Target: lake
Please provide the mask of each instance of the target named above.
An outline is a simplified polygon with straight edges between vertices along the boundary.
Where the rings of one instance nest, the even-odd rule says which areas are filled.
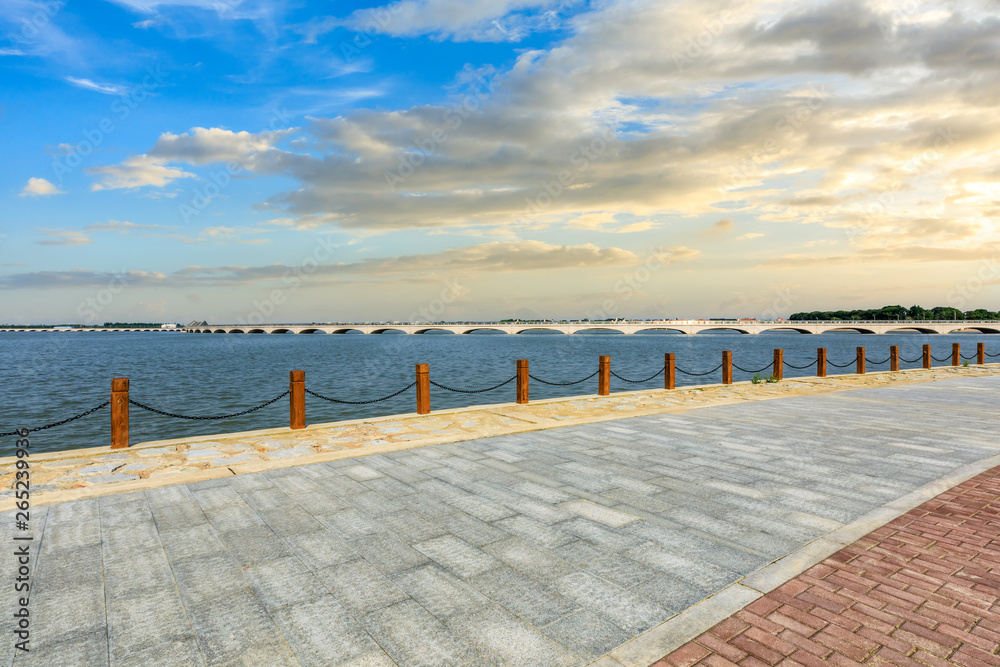
[[[54,423],[107,401],[113,376],[130,378],[130,398],[157,408],[186,415],[220,415],[246,410],[286,391],[289,370],[305,370],[307,389],[342,400],[367,400],[391,394],[413,382],[415,363],[428,363],[433,381],[461,389],[482,389],[514,376],[516,359],[529,358],[532,376],[555,382],[575,381],[596,371],[599,355],[611,355],[612,370],[629,380],[648,377],[662,367],[664,352],[675,352],[679,369],[700,373],[719,366],[722,350],[733,350],[735,364],[751,370],[770,364],[774,348],[784,348],[786,363],[803,366],[816,358],[816,348],[826,346],[831,363],[845,364],[854,359],[856,346],[866,346],[869,360],[887,360],[890,345],[899,345],[902,358],[919,359],[923,343],[931,344],[935,357],[950,356],[952,342],[962,342],[964,354],[974,354],[976,342],[985,341],[988,353],[1000,353],[1000,339],[979,333],[939,335],[900,334],[866,335],[847,333],[811,335],[788,333],[742,335],[733,333],[675,334],[530,334],[234,335],[167,333],[0,333],[6,389],[0,399],[0,432]],[[131,442],[288,426],[288,398],[254,413],[217,422],[170,419],[131,407]],[[33,452],[109,445],[109,412],[107,408],[83,419],[32,435]],[[335,405],[307,395],[307,423],[415,412],[413,389],[387,401],[366,405]],[[458,394],[431,387],[431,410],[515,401],[514,382],[484,394]],[[562,388],[531,382],[531,399],[597,393],[597,377],[582,384]],[[612,377],[612,392],[663,387],[662,375],[637,386]],[[702,378],[677,373],[677,386],[721,382],[721,370]],[[0,439],[0,456],[11,456],[15,438]],[[785,377],[815,375],[815,367],[803,371],[785,368]],[[854,364],[844,369],[828,366],[828,374],[854,373]],[[735,370],[734,381],[749,380],[749,374]],[[901,368],[919,367],[921,363],[902,363]],[[888,370],[886,362],[868,370]]]

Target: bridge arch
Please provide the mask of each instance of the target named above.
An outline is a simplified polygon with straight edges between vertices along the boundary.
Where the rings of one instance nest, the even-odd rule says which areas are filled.
[[[329,333],[334,334],[342,334],[340,335],[349,334],[361,334],[365,333],[360,329],[352,328],[341,328],[329,330]]]
[[[403,334],[407,333],[405,330],[397,328],[391,327],[383,327],[385,328],[374,329],[369,333],[374,334],[382,334],[390,332],[395,333],[399,333]]]
[[[594,328],[590,327],[580,328],[572,332],[572,334],[584,334],[603,333],[624,334],[625,332],[616,328],[608,326],[606,327],[603,326]]]
[[[296,333],[303,334],[325,334],[329,333],[325,330],[320,328],[307,328],[299,331]]]
[[[269,333],[274,334],[287,334],[294,333],[290,330],[292,329],[282,328],[277,328],[279,329],[274,329]]]
[[[254,329],[251,329],[246,333],[251,334],[266,334],[265,330],[258,328]]]
[[[748,330],[743,329],[733,326],[714,326],[700,329],[694,333],[699,334],[710,332],[723,332],[734,331],[741,334],[751,334]]]
[[[930,328],[912,326],[914,327],[902,327],[886,330],[885,333],[907,333],[930,334],[938,334],[938,331]]]
[[[522,334],[530,332],[552,332],[561,334],[566,333],[556,328],[548,327],[527,327],[523,329],[518,330],[513,333],[518,334]]]
[[[817,333],[847,333],[852,332],[862,334],[873,334],[877,333],[873,330],[857,326],[836,326],[834,327],[829,327],[821,330]]]
[[[224,329],[217,329],[212,333],[219,334],[224,334],[228,332]]]
[[[975,331],[980,333],[993,334],[1000,333],[1000,329],[995,327],[977,326],[970,326],[966,325],[958,328],[949,330],[947,333],[958,333]]]
[[[762,330],[758,333],[786,333],[809,334],[813,334],[813,332],[807,329],[788,326],[778,326]]]
[[[475,332],[488,332],[493,333],[506,334],[507,332],[502,329],[494,327],[477,327],[473,328],[467,329],[460,331],[461,334],[471,334]]]
[[[686,334],[686,332],[680,329],[667,327],[648,327],[646,328],[637,330],[633,333],[638,334],[652,332],[661,332],[675,334]]]
[[[228,333],[233,334],[240,334],[247,333],[243,330],[238,328],[234,328],[229,330]]]
[[[411,332],[414,334],[442,333],[449,334],[455,334],[456,332],[448,328],[440,327],[428,327],[424,328],[418,329]]]

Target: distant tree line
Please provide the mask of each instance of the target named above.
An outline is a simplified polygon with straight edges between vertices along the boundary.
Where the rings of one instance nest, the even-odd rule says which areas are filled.
[[[928,309],[915,305],[908,308],[898,305],[891,305],[876,309],[801,312],[790,315],[789,320],[946,320],[987,320],[1000,319],[1000,313],[983,309],[963,311],[956,308],[939,306]]]

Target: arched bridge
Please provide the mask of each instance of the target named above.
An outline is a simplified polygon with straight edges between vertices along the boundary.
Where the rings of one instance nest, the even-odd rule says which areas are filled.
[[[440,332],[463,334],[486,332],[513,334],[548,332],[571,334],[586,332],[607,332],[629,334],[656,332],[695,334],[710,332],[735,332],[743,334],[755,334],[777,332],[816,334],[835,332],[852,332],[865,334],[908,333],[942,334],[961,332],[1000,333],[1000,320],[980,321],[837,321],[809,322],[725,320],[646,320],[596,323],[573,321],[517,323],[511,322],[387,323],[259,324],[202,324],[183,327],[183,331],[190,333],[307,334],[319,333],[336,334],[358,333],[373,334],[393,333],[422,334]]]

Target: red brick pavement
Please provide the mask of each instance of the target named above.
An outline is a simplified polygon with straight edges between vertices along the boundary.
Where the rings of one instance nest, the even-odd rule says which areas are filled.
[[[1000,667],[1000,466],[984,473],[932,499],[824,560],[655,663],[652,667],[714,667],[779,665],[783,667],[865,664],[906,667],[935,667],[949,665]]]

